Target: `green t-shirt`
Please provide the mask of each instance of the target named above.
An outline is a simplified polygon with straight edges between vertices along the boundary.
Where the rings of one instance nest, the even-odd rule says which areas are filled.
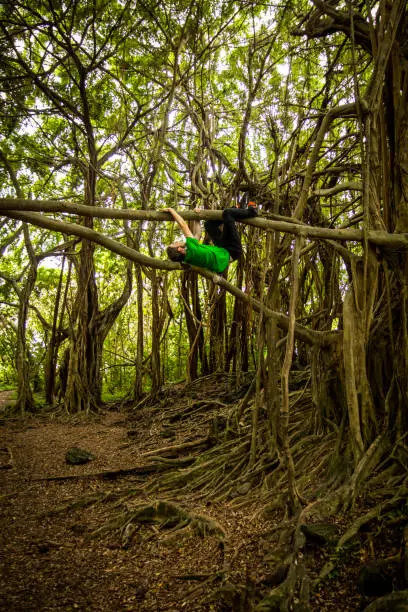
[[[214,272],[221,273],[228,267],[230,256],[229,252],[225,249],[221,247],[201,244],[196,238],[188,237],[186,240],[186,251],[185,262],[196,266],[208,269]]]

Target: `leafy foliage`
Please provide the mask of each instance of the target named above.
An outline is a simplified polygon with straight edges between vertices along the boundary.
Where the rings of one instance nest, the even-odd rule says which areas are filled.
[[[361,116],[339,113],[328,127],[319,146],[315,145],[326,111],[352,103],[373,77],[373,59],[365,34],[375,18],[378,3],[355,6],[354,40],[347,26],[329,27],[330,18],[304,0],[268,5],[258,2],[202,1],[57,3],[41,0],[33,6],[23,2],[2,5],[0,17],[3,78],[0,83],[4,138],[1,142],[2,195],[86,203],[99,208],[159,209],[164,206],[219,208],[234,202],[241,189],[252,188],[264,214],[293,215],[316,147],[316,157],[302,219],[309,224],[329,228],[362,227],[364,219],[360,186],[363,179]],[[136,362],[135,342],[143,336],[143,353],[136,368],[143,368],[148,386],[152,336],[159,329],[165,377],[179,377],[191,343],[183,322],[183,307],[176,279],[159,280],[159,311],[153,316],[154,279],[143,270],[143,322],[134,287],[129,302],[104,336],[104,368],[124,375],[131,393],[129,370]],[[351,278],[350,261],[335,249],[318,242],[309,244],[300,262],[301,299],[297,307],[297,320],[314,330],[329,331],[341,324],[341,306]],[[54,312],[61,258],[43,260],[30,301],[41,311],[50,327],[54,316],[60,332],[76,322],[78,305],[85,288],[80,241],[74,242],[64,251],[65,235],[32,228],[30,237],[37,258],[47,251],[66,252],[71,272],[66,265],[62,278],[62,299]],[[95,219],[84,223],[66,209],[64,221],[79,222],[151,256],[160,257],[164,246],[175,236],[171,225]],[[126,264],[105,249],[94,249],[89,276],[95,300],[88,313],[92,322],[118,301],[125,287]],[[256,293],[260,275],[272,270],[271,252],[265,233],[243,232],[248,257],[243,270],[236,270],[237,282]],[[3,294],[12,291],[9,277],[22,284],[29,269],[26,243],[18,237],[8,245],[1,264]],[[275,272],[279,285],[279,311],[288,312],[290,295],[289,249],[282,241],[282,260]],[[212,307],[205,285],[199,291],[205,313],[201,329],[208,341]],[[30,314],[29,324],[33,337],[43,333],[45,322]],[[11,219],[2,226],[5,240],[19,226]],[[233,326],[234,304],[228,301],[227,324]],[[350,256],[361,255],[360,246],[348,244]],[[68,340],[66,335],[58,352],[60,360]],[[343,17],[348,6],[340,4],[337,9]],[[115,376],[106,378],[113,390]]]

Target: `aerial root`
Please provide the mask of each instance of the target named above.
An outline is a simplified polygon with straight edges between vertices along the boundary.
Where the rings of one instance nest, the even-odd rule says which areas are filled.
[[[350,484],[343,489],[344,493],[343,500],[344,509],[347,509],[353,505],[358,492],[358,489],[362,487],[363,483],[368,480],[377,466],[391,447],[389,437],[387,433],[383,433],[378,436],[371,444],[358,463],[350,480]]]
[[[305,606],[298,609],[308,609],[308,601],[311,588],[316,587],[319,582],[327,578],[328,574],[334,570],[343,558],[344,552],[353,542],[363,528],[373,522],[387,523],[387,515],[391,510],[400,509],[401,504],[405,505],[408,493],[408,487],[403,485],[398,488],[398,492],[390,498],[384,500],[354,521],[335,544],[334,553],[329,561],[323,566],[317,579],[312,582],[306,571],[303,551],[307,542],[301,526],[323,520],[327,521],[338,513],[344,506],[344,500],[349,494],[348,488],[343,486],[343,490],[334,491],[323,498],[312,502],[299,513],[293,535],[293,544],[292,549],[285,561],[289,568],[286,577],[283,582],[270,592],[256,607],[256,612],[261,612],[272,609],[290,609],[291,602],[296,599],[299,605]],[[395,562],[400,562],[400,555],[396,555],[391,560]],[[396,521],[392,517],[391,522]]]
[[[178,422],[188,419],[202,412],[206,414],[212,408],[227,408],[227,404],[214,400],[209,401],[198,401],[184,409],[176,412],[168,418],[168,422],[172,424]]]
[[[352,546],[358,535],[365,527],[371,523],[395,524],[397,522],[406,522],[406,516],[400,517],[397,520],[393,517],[387,521],[387,514],[394,509],[399,509],[401,503],[406,504],[408,489],[402,486],[392,498],[386,499],[355,520],[337,542],[336,549],[336,553],[322,568],[315,582],[316,584],[325,579],[329,573],[336,569],[339,560],[343,558],[344,552],[349,546]],[[399,563],[401,560],[402,550],[393,557],[383,560],[384,563],[393,562]],[[376,564],[380,563],[382,559],[377,559]]]
[[[266,612],[272,609],[281,610],[290,610],[296,599],[296,609],[301,610],[308,610],[309,606],[310,590],[312,585],[311,580],[306,571],[304,559],[304,550],[306,543],[306,538],[302,530],[302,526],[320,517],[322,512],[326,513],[330,513],[339,507],[339,499],[334,495],[329,499],[312,502],[300,511],[297,517],[295,526],[291,528],[289,523],[289,528],[292,532],[291,540],[293,541],[292,548],[284,561],[284,567],[287,568],[286,576],[281,583],[270,592],[255,608],[256,612]]]

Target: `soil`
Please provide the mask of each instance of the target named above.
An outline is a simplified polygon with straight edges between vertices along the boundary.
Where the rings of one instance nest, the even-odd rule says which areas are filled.
[[[4,405],[9,396],[2,394],[0,398],[0,537],[0,611],[102,611],[195,612],[231,610],[236,612],[253,610],[256,603],[270,591],[280,547],[290,545],[282,536],[282,527],[286,520],[284,509],[266,517],[256,500],[242,507],[235,501],[215,503],[203,496],[181,497],[149,493],[145,485],[155,481],[155,474],[128,473],[135,466],[151,464],[148,452],[161,447],[199,439],[203,434],[197,421],[174,426],[176,437],[169,440],[163,424],[163,413],[151,406],[141,407],[136,413],[124,410],[105,411],[99,415],[81,418],[52,413],[21,417],[4,415]],[[120,521],[106,529],[108,522],[140,506],[154,503],[159,499],[171,500],[188,512],[214,521],[224,533],[197,534],[191,526],[184,529],[165,528],[155,523],[143,523],[126,532],[120,529]],[[363,604],[356,583],[362,553],[361,549],[312,594],[312,610],[355,611]],[[95,458],[85,465],[67,465],[65,455],[70,447],[79,447],[91,452]],[[316,573],[328,559],[329,552],[322,548],[310,551],[310,568]]]

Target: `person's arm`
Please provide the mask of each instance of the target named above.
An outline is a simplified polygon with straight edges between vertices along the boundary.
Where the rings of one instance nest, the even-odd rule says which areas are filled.
[[[163,209],[164,211],[165,212],[169,212],[180,228],[185,237],[195,237],[193,233],[189,227],[187,223],[174,209],[170,208]]]

